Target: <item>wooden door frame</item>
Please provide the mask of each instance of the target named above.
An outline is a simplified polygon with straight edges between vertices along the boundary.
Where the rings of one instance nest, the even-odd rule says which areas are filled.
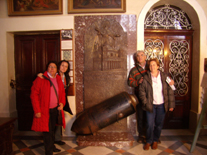
[[[39,36],[43,37],[42,36],[48,37],[46,36],[49,35],[49,37],[57,36],[56,37],[58,40],[59,37],[59,41],[57,40],[58,45],[56,49],[60,51],[55,53],[58,53],[58,57],[55,58],[57,58],[56,61],[60,61],[61,57],[61,52],[60,48],[61,50],[60,43],[61,45],[60,40],[60,31],[52,31],[48,32],[29,32],[23,33],[21,32],[15,33],[14,38],[15,41],[15,35],[18,36],[23,36],[27,37],[28,36],[30,38],[29,36],[32,36],[39,39],[40,38]],[[16,89],[18,89],[17,86],[15,90],[16,94],[15,100],[16,104],[15,102],[17,113],[18,115],[18,110],[17,99],[18,95],[17,97],[17,91]],[[14,63],[15,71],[14,69],[15,75],[16,76],[16,70],[15,61],[14,59]],[[14,48],[14,54],[16,58],[17,54],[16,56],[16,51]],[[43,61],[42,66],[46,66],[46,65]],[[40,55],[41,52],[42,54],[41,50],[42,49],[38,50]],[[24,131],[25,129],[21,128],[22,131]],[[18,128],[20,131],[19,125]],[[40,44],[34,46],[36,46],[36,47]],[[36,72],[35,74],[37,74]],[[16,79],[16,77],[14,78]],[[27,130],[28,130],[27,128],[26,131]]]
[[[164,45],[165,45],[167,44],[169,39],[170,39],[172,35],[172,37],[176,37],[185,36],[185,39],[183,40],[189,40],[190,44],[190,48],[189,46],[190,52],[189,54],[190,58],[190,65],[192,65],[192,59],[193,47],[192,49],[193,43],[193,30],[160,30],[150,29],[146,29],[145,32],[145,36],[149,37],[148,38],[152,35],[152,39],[160,36],[164,42],[163,41]],[[192,80],[191,81],[192,77],[191,71],[192,67],[189,67],[189,76],[190,74],[189,81],[189,92],[190,90],[188,97],[190,97],[186,100],[184,101],[189,101],[189,104],[185,104],[185,102],[183,102],[183,106],[185,106],[186,107],[188,112],[187,115],[189,121],[190,116],[191,102],[191,98]],[[187,124],[189,123],[183,124],[184,129],[185,128],[189,128],[189,124]],[[168,66],[167,62],[164,62],[164,68],[168,68]],[[165,50],[169,48],[166,47],[168,46],[164,46],[164,51],[167,51]],[[186,119],[186,113],[183,113],[183,118],[185,117]],[[168,70],[166,70],[164,71],[168,73]]]

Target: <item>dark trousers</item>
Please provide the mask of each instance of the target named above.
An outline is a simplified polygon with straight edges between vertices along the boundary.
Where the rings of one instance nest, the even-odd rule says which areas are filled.
[[[160,137],[161,131],[162,129],[165,116],[165,111],[164,104],[160,104],[162,105],[153,105],[153,113],[151,113],[148,111],[146,111],[147,126],[146,141],[147,143],[152,144],[154,142],[158,142],[158,141]]]
[[[57,117],[57,108],[52,108],[54,109],[50,109],[49,112],[50,115],[49,120],[49,132],[43,132],[43,137],[45,150],[45,154],[48,155],[53,155],[54,140],[55,136],[55,128]]]
[[[142,105],[140,101],[139,104],[137,106],[136,117],[137,115],[137,128],[139,135],[139,137],[142,137],[146,135],[146,110],[145,112],[142,108]]]

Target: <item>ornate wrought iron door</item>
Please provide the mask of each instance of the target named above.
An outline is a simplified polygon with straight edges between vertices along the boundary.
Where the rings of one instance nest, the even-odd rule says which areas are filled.
[[[181,30],[183,31],[175,30],[145,30],[145,51],[147,55],[147,60],[153,57],[157,57],[160,61],[161,64],[160,69],[168,74],[172,77],[175,82],[176,91],[174,91],[175,95],[176,102],[176,106],[173,112],[168,112],[165,119],[164,128],[172,129],[179,128],[188,128],[189,120],[190,104],[191,104],[190,100],[191,90],[191,61],[192,39],[192,30]]]

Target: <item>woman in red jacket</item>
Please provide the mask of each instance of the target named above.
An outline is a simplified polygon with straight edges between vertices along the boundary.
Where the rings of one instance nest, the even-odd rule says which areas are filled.
[[[63,127],[65,127],[65,122],[64,117],[63,108],[65,104],[65,93],[64,86],[61,79],[59,75],[57,75],[57,66],[56,62],[52,61],[48,63],[46,72],[44,72],[44,76],[50,79],[55,87],[57,91],[58,99],[59,99],[57,102],[57,97],[54,88],[50,85],[50,81],[46,79],[43,79],[39,77],[36,78],[31,89],[31,99],[34,112],[33,122],[32,126],[32,130],[40,132],[43,132],[43,137],[45,149],[45,154],[48,155],[52,155],[53,153],[54,141],[54,135],[55,127],[57,116],[57,110],[61,110],[62,112],[63,123]]]

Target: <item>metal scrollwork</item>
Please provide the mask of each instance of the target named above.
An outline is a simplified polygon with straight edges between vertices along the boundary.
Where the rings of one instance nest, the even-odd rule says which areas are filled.
[[[164,54],[163,56],[164,42],[163,44],[162,40],[158,39],[152,40],[154,39],[147,39],[145,42],[145,52],[147,57],[147,61],[148,60],[152,58],[157,58],[160,62],[160,70],[163,71],[164,71],[164,65],[163,60]]]
[[[163,6],[160,6],[150,11],[149,12],[146,18],[144,23],[145,29],[184,29],[188,30],[192,29],[192,26],[190,20],[185,12],[178,8],[174,6],[169,6],[171,5],[167,4]]]
[[[189,43],[185,40],[174,40],[170,42],[169,47],[170,51],[171,51],[169,67],[169,72],[173,78],[175,82],[176,92],[175,90],[175,95],[183,96],[187,94],[188,90],[189,89],[187,84],[189,79],[188,80],[189,66],[189,53],[188,55],[189,47]]]

